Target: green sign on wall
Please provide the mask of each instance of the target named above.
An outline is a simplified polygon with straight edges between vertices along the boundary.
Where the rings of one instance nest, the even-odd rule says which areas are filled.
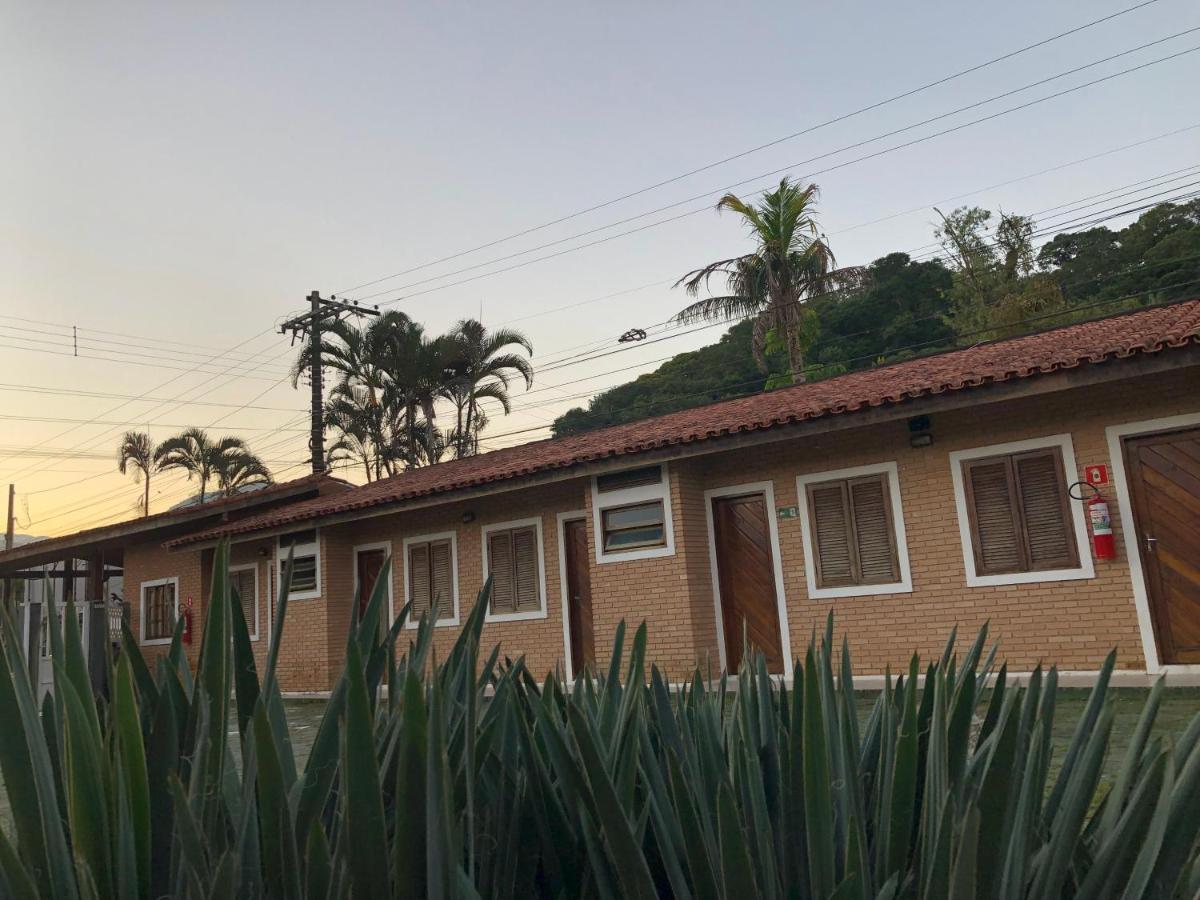
[[[777,515],[779,519],[790,519],[798,517],[798,506],[784,506],[777,509]]]

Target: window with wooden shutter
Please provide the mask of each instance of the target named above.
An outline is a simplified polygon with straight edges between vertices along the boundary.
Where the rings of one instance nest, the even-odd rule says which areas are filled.
[[[229,574],[231,589],[235,591],[241,605],[249,636],[253,640],[258,638],[257,611],[257,581],[254,567],[232,569]]]
[[[492,580],[492,592],[489,609],[492,616],[499,616],[541,612],[542,606],[540,562],[538,548],[539,529],[531,525],[487,532],[488,572]]]
[[[141,588],[142,612],[142,641],[171,641],[176,625],[177,609],[177,584],[174,578],[143,584]]]
[[[806,484],[807,500],[816,588],[825,588],[893,584],[900,582],[900,565],[898,556],[895,525],[892,514],[888,476],[882,473]]]
[[[1070,569],[1079,566],[1079,557],[1066,488],[1061,449],[1054,447],[1025,452],[965,460],[962,464],[963,481],[976,575],[994,575]]]
[[[454,553],[452,541],[448,537],[411,543],[408,547],[408,578],[409,598],[412,604],[411,619],[418,623],[435,604],[434,621],[452,620],[455,616],[454,567]]]

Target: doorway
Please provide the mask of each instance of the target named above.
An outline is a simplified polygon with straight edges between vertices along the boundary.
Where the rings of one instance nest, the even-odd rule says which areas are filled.
[[[774,523],[771,513],[774,500],[767,489],[751,490],[747,485],[744,493],[737,488],[708,492],[715,590],[723,641],[725,669],[735,675],[746,653],[746,642],[763,652],[769,673],[783,674],[789,669],[783,637],[786,627],[781,621],[783,615]]]
[[[1172,431],[1125,437],[1122,450],[1132,505],[1134,534],[1144,579],[1151,622],[1160,663],[1170,665],[1200,664],[1200,426]]]
[[[590,569],[590,545],[588,540],[586,517],[565,519],[561,523],[561,542],[563,565],[564,627],[566,631],[566,644],[571,678],[577,678],[584,670],[595,666],[595,642]]]
[[[355,565],[355,592],[358,604],[357,617],[361,620],[375,589],[385,563],[390,555],[390,544],[382,543],[354,547]],[[389,627],[393,613],[392,608],[392,588],[389,582],[385,610],[380,622],[382,630]]]

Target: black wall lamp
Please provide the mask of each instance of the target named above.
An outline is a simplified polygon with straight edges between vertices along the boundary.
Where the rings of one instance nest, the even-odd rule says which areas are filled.
[[[463,524],[469,524],[474,521],[476,517],[473,511],[469,510],[463,513],[462,520]]]
[[[933,440],[930,417],[925,415],[910,418],[907,423],[910,436],[910,445],[914,448],[921,448],[930,446]]]

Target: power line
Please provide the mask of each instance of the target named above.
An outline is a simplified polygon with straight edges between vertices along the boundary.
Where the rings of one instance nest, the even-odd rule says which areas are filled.
[[[1143,271],[1181,262],[1200,260],[1200,253],[1166,260],[1159,260],[1145,266],[1060,285],[1062,291],[1088,284],[1110,281]],[[624,367],[529,391],[523,397],[543,390],[557,388],[590,380],[628,372],[644,366],[661,364],[676,357],[670,356],[640,362]],[[584,392],[548,401],[541,401],[525,406],[514,404],[512,408],[514,412],[524,412],[530,409],[540,409],[553,404],[586,398],[620,386],[614,386]],[[696,327],[684,333],[689,333],[706,328],[729,326],[745,319],[735,320],[723,320]],[[878,329],[867,329],[838,336],[844,340],[878,333]],[[911,320],[910,324],[941,319],[944,313],[937,313]],[[1175,286],[1167,286],[1151,290],[1167,290]],[[893,353],[899,350],[884,352]]]
[[[797,138],[848,120],[961,78],[1033,50],[1151,5],[1158,0],[1145,1],[1093,20],[916,87],[861,107],[756,146],[597,204],[461,251],[376,279],[336,292],[345,295],[420,270],[514,240],[677,182]]]
[[[834,236],[920,212],[927,212],[932,208],[1045,175],[1161,140],[1179,135],[1200,128],[1200,123],[1194,123],[1178,129],[1162,133],[1127,144],[1028,173],[983,187],[944,198],[874,219],[830,231],[829,235]],[[565,311],[656,287],[667,287],[675,283],[675,278],[653,282],[556,307],[504,321],[505,326],[530,319]],[[609,344],[618,337],[615,333],[611,338],[589,341],[551,354],[551,358],[588,346]]]
[[[217,380],[220,376],[214,374],[199,384],[187,389],[177,398],[159,404],[145,412],[150,413],[157,409],[174,404],[179,400],[189,399],[185,395]],[[69,428],[48,438],[36,446],[43,446],[80,428],[86,426],[80,425],[74,425]],[[114,413],[128,405],[131,401],[122,401],[104,412],[97,414],[97,418]],[[220,385],[209,388],[203,393],[197,396],[204,396],[230,384],[237,380],[240,376],[235,375]],[[151,389],[147,393],[159,390],[178,380],[183,376],[176,376]],[[235,347],[243,346],[271,331],[269,330],[255,335],[239,343]],[[101,440],[111,439],[112,432],[104,437],[92,442],[93,447]],[[73,448],[79,448],[89,443],[90,439],[77,443]],[[30,470],[28,466],[14,473],[13,477]],[[290,349],[270,360],[278,359],[290,352]],[[0,461],[9,458],[0,456]]]
[[[360,297],[360,301],[371,300],[394,291],[400,291],[511,259],[614,228],[743,187],[759,180],[789,172],[801,166],[879,141],[1061,78],[1180,36],[1200,30],[1198,26],[1125,51],[921,121],[904,126],[805,160],[739,181],[718,190],[711,190],[638,214],[527,249],[405,285]],[[1122,70],[926,135],[798,176],[804,180],[864,162],[996,119],[1195,52],[1200,50],[1197,46]],[[378,301],[381,306],[501,274],[674,222],[709,210],[705,206],[620,232],[467,278]],[[754,190],[749,196],[755,196],[770,190],[772,185]]]
[[[116,399],[150,402],[171,402],[166,398],[81,390],[77,389],[57,389],[42,385],[32,385],[13,383],[0,383],[0,391],[80,397],[81,398]],[[300,411],[292,407],[272,406],[244,406],[240,404],[225,402],[195,400],[179,404],[186,405],[245,408],[262,411],[274,411],[295,413]]]
[[[542,374],[560,369],[582,364],[606,357],[639,349],[644,347],[709,328],[729,324],[729,320],[722,320],[681,330],[635,344],[606,349],[589,355],[578,356],[552,365],[539,367],[538,372]],[[1163,203],[1181,199],[1191,199],[1195,194],[1185,193],[1164,201],[1142,205],[1131,208],[1125,205],[1114,211],[1110,210],[1100,217],[1097,212],[1090,213],[1081,219],[1045,226],[1033,232],[1031,238],[1041,237],[1052,232],[1061,233],[1064,228],[1085,224],[1091,225],[1132,214]],[[550,385],[528,391],[524,396],[564,384],[571,384],[577,382],[565,382],[558,385]],[[921,257],[913,256],[914,251],[906,251],[913,261],[922,261]],[[653,362],[663,362],[672,357],[667,357]],[[939,254],[933,253],[928,259]],[[1140,198],[1138,203],[1148,198]],[[664,324],[668,324],[673,320],[667,320]],[[993,248],[1000,245],[993,243]],[[1084,224],[1083,219],[1089,220]]]
[[[1000,326],[995,326],[961,334],[958,338],[976,336],[995,332],[1002,329],[1063,316],[1112,305],[1152,293],[1200,284],[1200,279],[1193,279],[1188,281],[1149,289],[1094,303],[1072,307],[1051,313],[1030,317]],[[874,354],[815,364],[823,368],[829,368],[850,363],[928,347],[942,342],[938,340],[914,344],[886,351],[882,354]],[[764,375],[751,381],[719,386],[711,390],[686,394],[668,395],[656,398],[656,402],[689,399],[745,385],[756,384],[761,385],[768,376]],[[542,430],[544,426],[490,435],[487,440],[493,441],[503,437],[518,435]],[[736,395],[725,395],[713,400],[714,403],[762,393],[761,388]],[[1163,303],[1151,304],[1140,308],[1145,309],[1168,305],[1180,301],[1174,300]],[[945,352],[968,349],[964,347],[950,347]],[[646,419],[668,414],[677,410],[647,416]],[[784,372],[779,375],[788,375],[794,373]]]

